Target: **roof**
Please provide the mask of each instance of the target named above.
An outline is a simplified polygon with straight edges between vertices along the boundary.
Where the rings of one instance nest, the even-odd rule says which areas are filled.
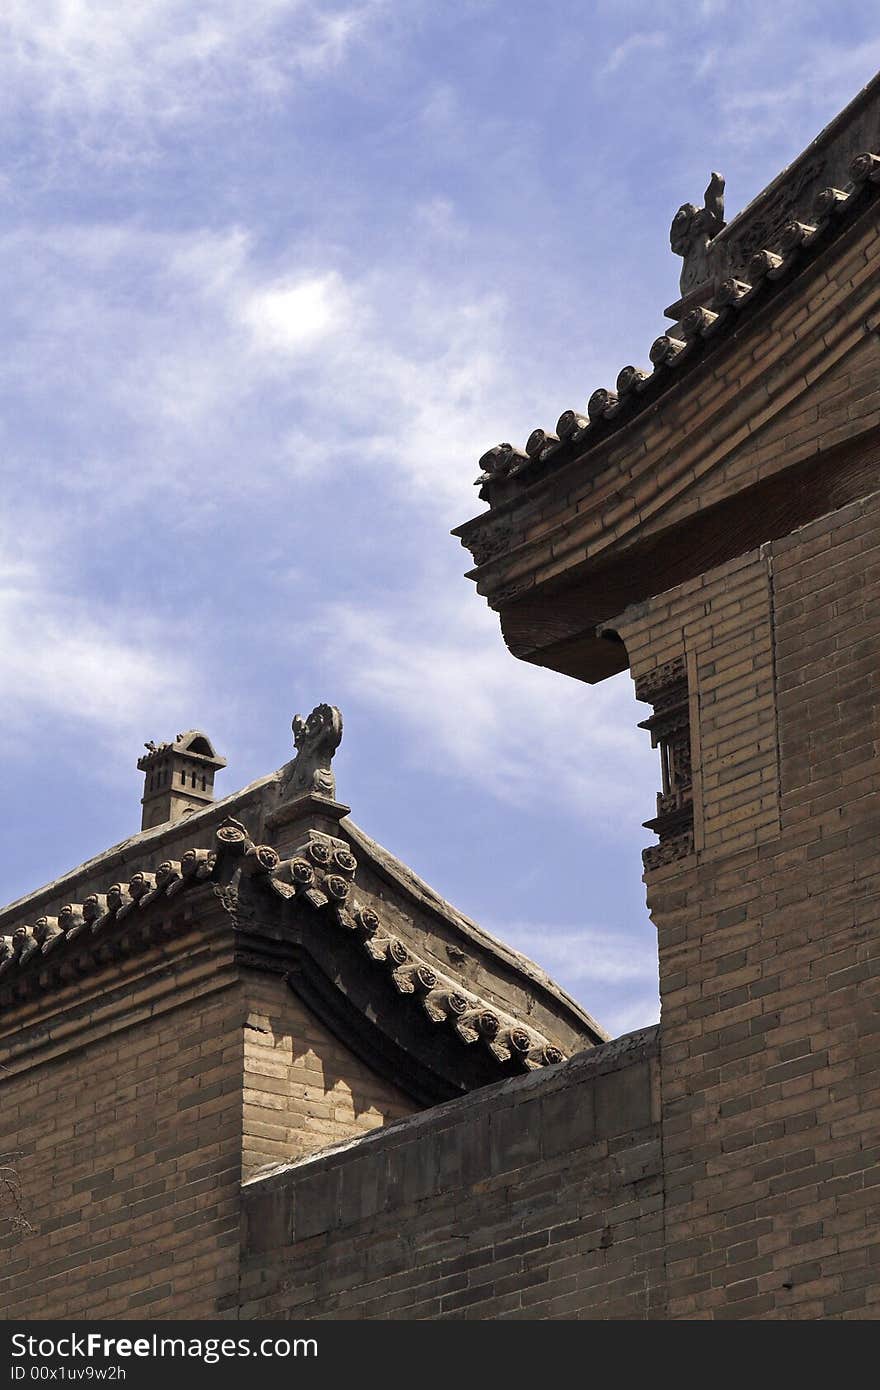
[[[710,242],[719,273],[706,287],[700,302],[682,300],[683,316],[655,340],[648,351],[649,367],[623,366],[613,387],[602,386],[593,391],[583,413],[570,408],[562,412],[553,431],[535,428],[522,448],[506,442],[493,447],[480,458],[479,494],[493,509],[502,507],[539,480],[583,455],[587,467],[591,450],[651,406],[701,359],[709,347],[734,336],[742,318],[774,296],[833,240],[842,228],[880,198],[880,74],[825,129],[810,146]],[[469,523],[452,533],[460,536]]]
[[[183,821],[136,834],[46,886],[0,910],[0,1020],[23,1001],[55,996],[71,981],[99,972],[114,950],[130,955],[149,947],[152,932],[174,932],[169,910],[184,900],[206,901],[205,911],[222,910],[241,963],[280,972],[330,1028],[379,1071],[384,1070],[418,1098],[432,1103],[504,1075],[551,1065],[608,1037],[592,1018],[531,961],[484,932],[350,821],[346,805],[297,784],[296,760]]]

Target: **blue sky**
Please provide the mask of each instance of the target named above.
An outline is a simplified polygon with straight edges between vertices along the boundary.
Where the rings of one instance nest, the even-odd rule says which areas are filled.
[[[880,27],[875,6],[835,3],[459,0],[440,5],[414,0],[138,0],[6,0],[0,19],[2,402],[1,754],[6,808],[0,838],[3,901],[23,894],[139,827],[140,776],[134,766],[143,741],[202,725],[230,761],[217,786],[225,795],[291,756],[290,717],[325,699],[342,706],[346,729],[337,761],[339,792],[360,824],[471,916],[541,962],[614,1033],[656,1019],[656,936],[645,911],[640,859],[659,774],[626,676],[589,688],[513,661],[493,617],[462,575],[469,559],[448,530],[480,509],[472,484],[480,452],[502,438],[521,441],[646,355],[676,290],[679,265],[668,250],[668,224],[680,202],[700,199],[711,167],[726,173],[729,217],[794,156],[880,67]]]

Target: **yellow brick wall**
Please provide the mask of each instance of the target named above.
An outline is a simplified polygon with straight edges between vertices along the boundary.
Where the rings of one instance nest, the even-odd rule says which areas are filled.
[[[229,976],[191,998],[183,984],[177,1006],[152,1017],[137,1016],[137,988],[132,988],[135,1025],[95,1038],[87,1045],[1,1080],[0,1089],[0,1151],[18,1151],[24,1213],[34,1230],[18,1236],[7,1219],[0,1223],[0,1318],[142,1317],[212,1317],[236,1302],[241,1148],[241,1005]]]
[[[262,1163],[301,1156],[415,1110],[414,1102],[374,1075],[315,1019],[282,979],[234,964],[230,928],[191,920],[168,948],[134,956],[7,1013],[0,1022],[0,1155],[10,1154],[21,1180],[22,1211],[32,1229],[16,1231],[9,1200],[0,1207],[0,1317],[71,1318],[94,1314],[109,1318],[233,1317],[237,1306],[241,1178]]]
[[[314,1017],[280,977],[251,971],[246,977],[246,1015],[244,1025],[243,1166],[245,1177],[262,1164],[296,1159],[335,1142],[354,1137],[388,1121],[411,1113],[418,1108],[408,1096],[370,1071]]]
[[[358,1144],[313,1159],[247,1184],[244,1201],[241,1308],[243,1318],[373,1319],[642,1318],[664,1315],[663,1202],[655,1027],[617,1043],[583,1052],[560,1065],[478,1089],[469,1096],[431,1109]]]
[[[695,772],[695,845],[701,856],[724,855],[779,833],[778,771],[769,554],[762,550],[748,553],[642,605],[634,617],[617,623],[626,644],[634,680],[684,653],[688,660],[691,703],[691,730]]]

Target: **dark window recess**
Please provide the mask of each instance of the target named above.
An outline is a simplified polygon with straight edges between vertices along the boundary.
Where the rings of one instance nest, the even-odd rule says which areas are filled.
[[[657,797],[657,815],[643,824],[659,836],[659,843],[643,851],[644,868],[651,870],[693,852],[693,800],[688,682],[684,657],[665,664],[636,682],[636,698],[653,706],[654,714],[638,725],[650,733],[653,747],[660,749],[662,790]]]

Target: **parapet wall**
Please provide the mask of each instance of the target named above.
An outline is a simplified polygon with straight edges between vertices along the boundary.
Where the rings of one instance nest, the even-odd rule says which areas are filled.
[[[295,1164],[264,1171],[245,1185],[240,1318],[640,1318],[664,1315],[662,1182],[659,1125],[658,1028],[649,1028],[578,1055],[559,1066],[491,1086]]]

